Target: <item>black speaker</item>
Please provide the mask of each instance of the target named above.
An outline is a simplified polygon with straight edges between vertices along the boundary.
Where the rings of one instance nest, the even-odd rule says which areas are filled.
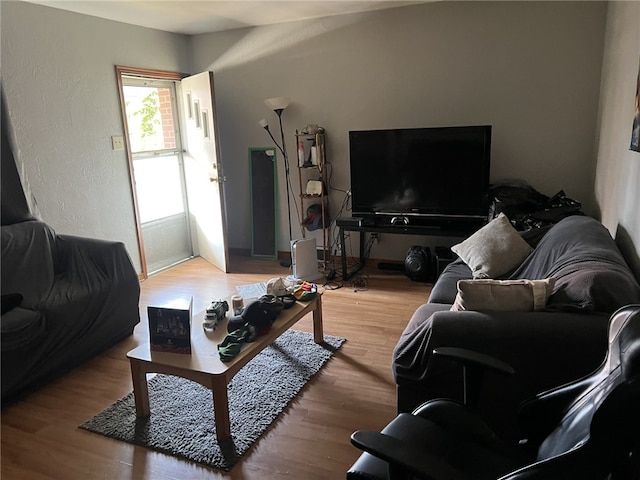
[[[430,279],[430,273],[432,272],[431,263],[431,255],[429,247],[411,246],[405,259],[404,265],[406,274],[411,280],[416,281],[425,282]]]

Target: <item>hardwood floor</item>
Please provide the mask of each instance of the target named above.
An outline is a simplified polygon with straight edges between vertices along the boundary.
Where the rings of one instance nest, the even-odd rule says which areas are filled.
[[[431,286],[409,280],[404,274],[365,268],[361,281],[352,286],[350,281],[337,290],[326,289],[323,298],[324,333],[346,337],[347,342],[230,472],[224,472],[81,430],[78,426],[133,389],[126,353],[147,339],[146,306],[160,303],[175,297],[194,297],[194,312],[202,311],[212,300],[235,294],[235,286],[260,282],[290,273],[276,262],[257,261],[242,257],[231,257],[231,274],[224,275],[199,257],[143,281],[140,304],[141,322],[131,337],[23,400],[1,410],[1,477],[5,480],[31,479],[230,479],[341,479],[359,453],[349,442],[350,434],[357,429],[380,429],[395,415],[395,387],[390,366],[392,350],[415,308],[427,300]],[[297,330],[313,331],[309,315],[294,326]]]

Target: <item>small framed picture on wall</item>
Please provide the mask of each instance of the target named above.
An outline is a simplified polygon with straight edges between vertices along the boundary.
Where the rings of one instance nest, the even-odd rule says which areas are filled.
[[[632,131],[630,149],[637,152],[640,152],[640,66],[639,68],[635,100],[635,110]]]

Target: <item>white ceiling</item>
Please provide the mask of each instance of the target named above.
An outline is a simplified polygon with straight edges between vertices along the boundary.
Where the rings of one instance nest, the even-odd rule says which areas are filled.
[[[164,0],[148,1],[126,0],[90,0],[78,1],[56,0],[25,0],[33,3],[135,25],[188,35],[220,31],[243,27],[263,25],[389,8],[426,2],[432,0],[393,0],[389,1],[377,0],[364,0],[358,1],[344,0],[299,0],[295,1],[267,0],[204,0],[200,1],[182,0]]]

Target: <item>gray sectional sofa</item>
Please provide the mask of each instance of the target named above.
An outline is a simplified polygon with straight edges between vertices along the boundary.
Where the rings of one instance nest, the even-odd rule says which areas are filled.
[[[555,225],[518,234],[531,245],[532,250],[520,264],[496,278],[503,279],[554,279],[555,284],[544,308],[536,311],[450,310],[456,300],[458,280],[472,279],[476,272],[460,257],[446,268],[435,284],[427,303],[417,309],[405,329],[394,351],[393,369],[397,387],[398,412],[409,412],[424,401],[437,397],[462,398],[462,370],[458,363],[433,354],[434,348],[443,346],[462,347],[489,354],[510,364],[517,372],[510,376],[487,373],[483,380],[478,407],[500,432],[515,439],[520,435],[515,427],[516,406],[523,400],[544,390],[583,376],[599,366],[604,357],[607,344],[606,334],[609,317],[618,307],[640,302],[640,286],[632,274],[607,229],[595,219],[578,215],[565,218]]]

